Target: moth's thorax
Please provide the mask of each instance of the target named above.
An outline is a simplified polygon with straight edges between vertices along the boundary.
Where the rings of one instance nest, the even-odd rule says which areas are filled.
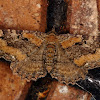
[[[56,62],[57,57],[56,59],[57,55],[57,44],[58,40],[55,34],[52,33],[50,34],[46,37],[46,46],[44,51],[45,57],[45,66],[48,72],[50,72],[55,64]]]

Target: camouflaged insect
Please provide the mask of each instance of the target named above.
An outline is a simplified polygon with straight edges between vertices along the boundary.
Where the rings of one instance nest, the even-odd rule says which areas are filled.
[[[7,29],[9,30],[0,30],[0,58],[3,58],[9,61],[11,61],[11,65],[10,68],[12,69],[13,73],[15,73],[22,77],[23,79],[32,80],[36,80],[39,78],[43,77],[48,73],[54,78],[58,79],[61,82],[65,82],[66,84],[70,83],[74,83],[73,84],[81,78],[83,80],[88,72],[88,69],[97,68],[95,67],[100,67],[100,40],[99,33],[96,34],[96,36],[91,36],[85,35],[87,36],[70,34],[55,35],[55,32],[52,31],[46,34],[46,33],[37,32],[29,31],[23,31],[13,30]]]

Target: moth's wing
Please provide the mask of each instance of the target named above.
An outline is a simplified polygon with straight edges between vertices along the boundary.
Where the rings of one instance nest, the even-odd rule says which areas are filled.
[[[66,34],[67,38],[61,38],[61,40],[59,35],[59,38],[60,42],[58,46],[58,58],[57,63],[54,67],[54,68],[51,73],[52,77],[53,77],[61,81],[62,82],[69,83],[71,83],[69,82],[74,83],[81,78],[84,79],[87,73],[88,73],[88,69],[99,67],[100,67],[100,45],[96,45],[100,43],[99,42],[95,42],[94,40],[93,44],[87,41],[91,41],[87,39],[88,38],[81,35],[72,35],[68,34],[67,36]]]
[[[42,56],[44,48],[43,43],[44,45],[43,41],[44,43],[44,38],[46,35],[46,34],[38,32],[27,33],[26,31],[22,32],[24,31],[8,30],[4,30],[6,31],[0,31],[4,34],[0,37],[0,57],[2,57],[6,59],[7,60],[11,61],[11,67],[10,67],[13,71],[15,73],[19,73],[17,74],[23,77],[23,78],[27,78],[29,80],[33,79],[34,80],[42,76],[45,76],[46,72],[42,65],[43,65],[42,62]],[[43,35],[38,35],[41,34]]]
[[[71,35],[67,34],[61,34],[57,36],[57,37],[59,41],[60,42],[61,42],[67,39],[74,34],[69,34]]]
[[[26,57],[31,55],[31,53],[33,53],[38,50],[36,49],[38,48],[43,44],[44,40],[44,36],[46,36],[46,34],[45,33],[35,32],[30,33],[27,31],[12,30],[8,29],[9,30],[0,30],[0,36],[1,34],[0,39],[0,57],[3,57],[8,60],[14,61],[18,60],[22,60],[26,58]]]
[[[14,73],[16,73],[24,79],[25,78],[28,80],[35,80],[39,78],[44,77],[47,73],[43,65],[42,56],[44,48],[44,47],[42,44],[37,50],[36,48],[36,52],[32,53],[30,56],[23,60],[18,62],[12,62],[11,66],[11,70],[12,69]]]
[[[88,69],[92,69],[98,67],[98,65],[96,66],[92,66],[96,63],[100,62],[100,36],[99,36],[96,38],[93,37],[95,36],[89,36],[85,35],[87,36],[83,35],[78,35],[66,34],[66,37],[62,39],[62,38],[61,39],[59,35],[59,40],[61,40],[60,42],[61,46],[65,51],[66,52],[69,59],[74,62],[77,66],[81,67],[81,66],[86,68]],[[62,36],[63,36],[62,34],[61,38]]]
[[[85,68],[81,67],[81,68],[77,66],[72,62],[68,59],[67,55],[62,48],[59,48],[58,51],[58,56],[57,63],[54,67],[50,74],[51,74],[52,77],[57,79],[61,82],[63,82],[67,84],[71,83],[74,84],[75,84],[75,82],[81,79],[84,79],[86,74],[87,74],[87,70]]]
[[[72,60],[69,59],[66,51],[63,47],[62,49],[62,45],[59,43],[57,48],[58,54],[57,63],[55,64],[53,69],[50,74],[51,74],[52,77],[57,79],[61,82],[65,82],[66,84],[70,83],[74,83],[73,84],[77,81],[81,79],[84,79],[86,74],[87,74],[87,69],[86,69],[82,67],[81,68],[75,65]]]
[[[69,48],[70,47],[77,43],[81,43],[83,38],[82,39],[82,35],[68,34],[62,34],[56,37],[58,38],[61,45],[63,49]]]

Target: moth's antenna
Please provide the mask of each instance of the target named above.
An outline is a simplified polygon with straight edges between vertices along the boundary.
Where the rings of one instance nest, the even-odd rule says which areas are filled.
[[[55,27],[55,25],[54,25],[51,31],[51,32],[55,33],[56,32]]]
[[[52,30],[47,33],[48,34],[52,33],[57,34],[56,31],[56,29],[54,25],[52,29]]]
[[[57,34],[56,31],[55,25],[54,25],[51,31],[52,33]]]

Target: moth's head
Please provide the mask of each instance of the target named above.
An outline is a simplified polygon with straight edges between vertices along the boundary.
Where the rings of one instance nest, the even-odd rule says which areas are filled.
[[[46,38],[47,42],[56,42],[58,40],[56,36],[52,31]]]

